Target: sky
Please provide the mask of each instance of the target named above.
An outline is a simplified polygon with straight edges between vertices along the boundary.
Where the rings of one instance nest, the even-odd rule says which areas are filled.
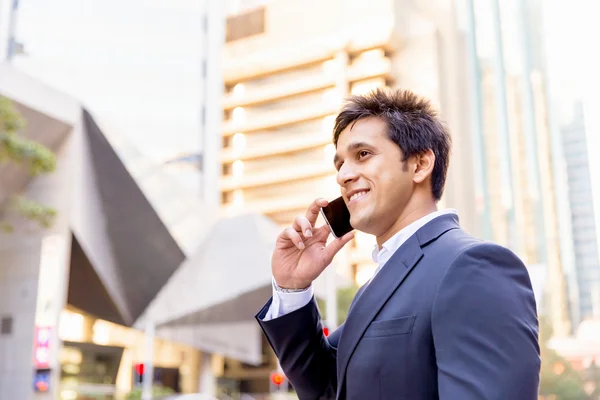
[[[203,34],[202,23],[203,2],[186,0],[20,0],[16,38],[25,45],[26,55],[14,59],[14,65],[49,84],[78,98],[100,121],[103,126],[129,138],[143,153],[156,160],[164,160],[181,153],[201,151],[200,115],[202,86],[201,71]]]

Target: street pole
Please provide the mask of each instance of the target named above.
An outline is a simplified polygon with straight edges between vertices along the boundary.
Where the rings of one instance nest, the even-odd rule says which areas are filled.
[[[326,299],[326,325],[330,332],[337,328],[337,301],[336,268],[336,264],[334,261],[325,271]]]
[[[219,209],[220,203],[219,180],[221,175],[219,155],[221,148],[221,132],[223,116],[222,100],[224,88],[222,66],[222,55],[225,38],[225,28],[226,20],[223,2],[219,0],[205,0],[204,31],[204,53],[203,68],[202,131],[202,193],[205,206],[215,211]]]
[[[153,361],[154,339],[155,327],[154,323],[149,316],[146,326],[145,335],[146,345],[146,349],[145,353],[146,359],[144,365],[144,369],[142,387],[142,400],[151,400],[152,396],[153,376],[154,376],[153,369]]]

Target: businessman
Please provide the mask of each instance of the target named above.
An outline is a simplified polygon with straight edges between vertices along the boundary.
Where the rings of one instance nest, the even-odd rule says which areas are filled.
[[[437,211],[437,204],[443,193],[450,154],[451,138],[428,101],[404,90],[392,91],[378,90],[369,94],[350,97],[336,118],[333,135],[338,184],[351,215],[351,224],[355,229],[376,236],[377,246],[373,254],[378,267],[372,279],[360,289],[353,301],[346,322],[328,337],[324,336],[311,284],[331,262],[336,253],[353,238],[353,232],[327,243],[330,232],[327,226],[315,226],[320,208],[328,204],[325,199],[316,199],[301,216],[278,236],[272,259],[273,296],[257,315],[257,319],[280,361],[281,366],[301,399],[396,400],[537,400],[540,363],[535,299],[526,267],[512,252],[500,246],[473,238],[460,228],[457,214],[451,210]]]

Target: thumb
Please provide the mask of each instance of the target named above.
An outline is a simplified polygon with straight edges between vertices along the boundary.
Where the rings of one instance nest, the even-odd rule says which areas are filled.
[[[325,252],[325,256],[330,262],[334,257],[348,242],[354,238],[354,232],[349,232],[342,237],[334,240],[327,245],[324,251]]]

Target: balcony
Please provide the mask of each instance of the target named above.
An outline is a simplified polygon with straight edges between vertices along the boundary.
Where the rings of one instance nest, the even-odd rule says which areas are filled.
[[[288,168],[282,168],[278,170],[272,170],[247,176],[240,177],[228,176],[224,176],[221,181],[221,191],[231,191],[237,189],[243,189],[263,186],[274,185],[283,182],[295,181],[334,174],[336,169],[331,165],[327,165],[323,163],[308,165],[299,165]]]
[[[352,65],[348,68],[348,81],[353,82],[383,77],[386,78],[390,77],[392,73],[392,67],[391,62],[387,57],[369,62],[363,62]]]
[[[324,146],[332,142],[330,135],[311,135],[310,137],[306,137],[282,141],[279,137],[274,137],[274,139],[269,145],[245,149],[242,153],[232,148],[224,148],[221,154],[221,163],[230,163],[236,160],[240,160],[244,161],[249,160],[269,157],[277,155],[282,155]],[[277,136],[277,133],[272,134]]]
[[[233,93],[226,94],[224,98],[224,109],[229,110],[238,107],[243,107],[253,105],[259,105],[295,96],[326,89],[335,86],[334,77],[322,75],[324,76],[308,76],[305,78],[283,83],[271,83],[261,86],[250,87],[247,95],[240,96]]]
[[[253,116],[250,121],[242,122],[235,122],[231,120],[226,121],[223,126],[223,136],[231,136],[238,132],[248,133],[253,132],[292,125],[308,121],[319,119],[337,112],[337,107],[319,104],[301,109],[294,109],[282,110],[258,116]]]
[[[246,80],[255,79],[291,69],[298,68],[325,61],[334,57],[335,53],[341,49],[344,43],[343,38],[332,36],[333,37],[322,38],[295,45],[287,44],[283,47],[261,51],[253,52],[243,57],[225,57],[224,66],[225,66],[224,77],[225,84],[234,84]]]
[[[313,75],[300,79],[294,79],[283,83],[277,82],[268,83],[263,86],[259,85],[252,85],[247,88],[247,94],[243,94],[229,93],[225,95],[224,102],[224,110],[230,110],[237,107],[255,106],[288,98],[327,89],[335,86],[335,78],[327,74],[322,74],[318,76]],[[391,75],[392,69],[390,60],[385,58],[368,63],[364,62],[353,65],[348,68],[348,80],[351,82],[360,81],[383,77],[388,79]]]

